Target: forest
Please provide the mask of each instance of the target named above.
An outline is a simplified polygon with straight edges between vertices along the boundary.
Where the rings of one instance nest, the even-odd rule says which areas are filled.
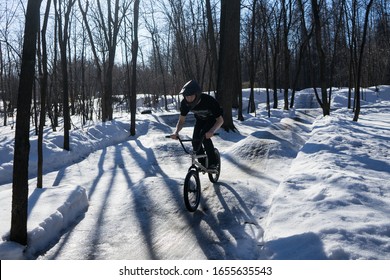
[[[390,83],[390,63],[389,4],[387,0],[279,0],[275,1],[253,0],[192,1],[176,0],[108,0],[104,1],[58,0],[15,0],[0,2],[0,107],[3,126],[7,126],[17,110],[14,169],[27,171],[28,145],[28,134],[30,122],[35,126],[36,134],[41,136],[48,117],[52,129],[64,129],[64,149],[69,151],[69,130],[73,128],[69,116],[78,114],[86,121],[95,117],[104,122],[112,120],[114,107],[125,103],[131,115],[130,134],[135,135],[136,98],[138,94],[148,95],[146,106],[152,107],[161,98],[166,100],[169,95],[179,99],[178,93],[185,82],[191,79],[199,81],[204,91],[214,92],[224,110],[224,130],[234,130],[232,108],[237,108],[237,118],[243,120],[242,111],[254,112],[256,107],[253,96],[255,87],[267,88],[267,108],[279,108],[277,91],[284,93],[284,111],[294,106],[294,91],[305,88],[314,88],[316,97],[324,115],[330,115],[332,87],[346,87],[350,89],[348,107],[355,109],[354,121],[358,120],[360,109],[360,88]],[[14,194],[16,200],[13,219],[24,226],[25,206],[26,189],[20,186]],[[26,229],[15,227],[11,228],[11,238],[24,244]],[[27,183],[27,174],[22,172],[14,176],[14,185],[19,186]],[[242,104],[242,88],[252,88],[249,104]]]
[[[352,90],[358,86],[372,86],[390,83],[390,64],[389,4],[387,0],[334,0],[330,1],[286,0],[271,1],[257,0],[229,1],[198,0],[194,1],[172,0],[157,1],[153,0],[141,1],[128,0],[118,1],[47,0],[40,3],[40,16],[33,92],[34,122],[38,128],[38,115],[43,103],[54,130],[58,125],[58,117],[64,115],[64,96],[69,102],[69,115],[80,114],[87,120],[94,114],[103,121],[112,119],[112,107],[119,102],[132,103],[130,97],[138,93],[149,95],[148,102],[151,107],[161,96],[176,95],[187,80],[197,79],[205,91],[227,92],[231,89],[222,88],[226,82],[239,84],[224,86],[232,89],[232,107],[241,107],[239,95],[241,87],[261,87],[269,89],[271,106],[278,108],[277,90],[285,91],[285,109],[294,105],[294,91],[303,88],[320,88],[326,90],[317,99],[324,107],[328,103],[331,85],[336,87],[347,86]],[[14,0],[0,3],[0,89],[2,105],[3,125],[7,125],[7,113],[12,114],[16,108],[23,42],[26,1]],[[222,72],[225,67],[232,72],[233,79],[226,79],[223,84],[217,77],[228,75]],[[99,111],[94,112],[93,103],[96,99],[100,102]],[[254,111],[255,105],[252,101],[247,110]],[[224,55],[224,43],[228,47]]]

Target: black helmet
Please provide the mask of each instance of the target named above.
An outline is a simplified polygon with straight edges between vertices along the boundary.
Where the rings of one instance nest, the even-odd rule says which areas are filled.
[[[199,94],[203,91],[202,90],[199,85],[195,80],[190,80],[185,84],[180,92],[183,96],[189,96],[197,94]]]
[[[189,106],[192,107],[196,105],[199,101],[202,91],[202,90],[198,83],[194,80],[190,80],[185,84],[180,92],[184,97],[187,96],[196,95],[196,97],[194,101],[192,102],[188,102],[186,101]]]

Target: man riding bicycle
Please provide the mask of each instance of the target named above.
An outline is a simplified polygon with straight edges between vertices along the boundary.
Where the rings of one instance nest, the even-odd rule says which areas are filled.
[[[217,160],[214,151],[214,146],[211,138],[218,129],[222,126],[223,122],[222,110],[216,99],[209,95],[202,93],[202,89],[195,80],[191,80],[185,84],[180,92],[184,97],[181,103],[179,119],[177,123],[175,132],[170,137],[177,140],[179,131],[180,132],[184,125],[186,117],[189,112],[193,112],[196,120],[193,132],[192,143],[193,149],[199,154],[203,154],[205,150],[207,155],[209,164],[208,169],[216,169]],[[203,146],[199,146],[203,137],[204,137]]]

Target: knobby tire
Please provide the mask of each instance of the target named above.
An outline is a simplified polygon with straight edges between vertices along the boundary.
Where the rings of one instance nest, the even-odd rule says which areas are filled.
[[[188,211],[192,212],[196,211],[200,202],[201,192],[201,186],[198,172],[195,170],[190,170],[187,174],[184,183],[184,199],[185,205]]]

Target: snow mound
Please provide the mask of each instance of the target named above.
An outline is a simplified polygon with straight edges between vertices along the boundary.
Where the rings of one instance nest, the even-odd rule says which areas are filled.
[[[91,153],[96,150],[101,149],[110,145],[120,143],[129,139],[129,132],[124,122],[114,120],[109,122],[99,124],[94,126],[71,130],[70,145],[70,151],[63,150],[63,132],[50,132],[49,135],[44,137],[43,142],[43,155],[49,154],[49,157],[44,156],[44,173],[59,169],[64,166],[83,160]],[[2,156],[0,163],[0,184],[12,182],[13,162],[13,157],[14,143],[6,138],[4,142],[0,142],[0,150],[6,151],[5,157]],[[33,134],[30,138],[29,177],[33,178],[36,174],[38,158],[38,137]],[[45,134],[51,129],[47,128]]]
[[[290,150],[288,149],[284,149],[283,142],[272,139],[260,139],[254,136],[249,136],[243,140],[233,145],[228,152],[231,155],[236,158],[247,160],[253,160],[276,157],[288,156],[292,156],[291,152],[285,152]]]
[[[294,121],[289,118],[284,118],[281,123],[271,125],[271,127],[264,130],[261,130],[251,133],[248,137],[244,138],[233,145],[228,151],[234,157],[246,160],[255,160],[281,158],[294,158],[298,152],[301,146],[305,143],[306,139],[298,135],[302,128],[297,125],[290,125]]]
[[[8,242],[0,243],[0,259],[17,259],[22,257],[30,258],[40,252],[47,250],[50,245],[58,241],[63,232],[78,220],[87,211],[89,204],[85,189],[79,186],[74,187],[70,186],[61,186],[57,187],[50,187],[43,189],[36,189],[29,195],[29,204],[28,221],[35,220],[35,216],[43,216],[47,218],[38,225],[28,225],[28,245],[26,248],[14,242]],[[46,205],[50,206],[55,205],[60,205],[57,209],[37,207],[38,204]],[[69,197],[65,202],[60,199],[67,195]],[[9,239],[9,235],[3,236],[3,240]],[[42,215],[42,209],[48,213]],[[9,248],[4,248],[5,245]]]
[[[387,162],[389,145],[387,136],[379,136],[382,131],[374,126],[367,126],[365,121],[374,118],[372,114],[368,117],[362,116],[359,123],[347,120],[344,115],[333,114],[333,116],[318,119],[315,123],[311,138],[306,143],[293,161],[288,175],[280,185],[274,196],[268,217],[267,229],[265,233],[266,253],[272,259],[387,259],[390,253],[390,224],[388,219],[390,212],[388,206],[390,179],[389,166]],[[287,248],[286,243],[294,244],[295,248]]]

